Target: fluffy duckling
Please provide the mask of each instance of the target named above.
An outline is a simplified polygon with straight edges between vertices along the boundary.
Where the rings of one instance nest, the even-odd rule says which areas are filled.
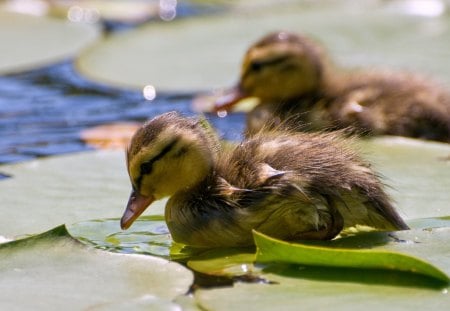
[[[450,142],[450,94],[439,85],[423,77],[405,72],[379,71],[361,71],[343,72],[334,68],[320,47],[306,37],[288,32],[276,32],[268,35],[250,47],[244,58],[239,84],[218,100],[216,110],[227,110],[243,97],[259,97],[260,103],[247,117],[247,134],[252,135],[269,124],[276,126],[289,120],[295,123],[295,127],[304,130],[333,129],[351,127],[358,133],[381,135],[396,135]]]
[[[133,189],[121,222],[121,227],[126,230],[140,214],[155,200],[170,197],[165,209],[165,219],[174,241],[198,247],[228,247],[253,245],[252,229],[285,240],[317,239],[321,240],[332,239],[344,228],[359,225],[364,225],[383,230],[396,230],[408,228],[393,208],[376,175],[347,145],[343,140],[333,133],[278,133],[271,131],[256,135],[232,147],[222,148],[213,134],[197,119],[184,117],[173,111],[156,117],[144,125],[134,134],[127,151],[127,166]]]

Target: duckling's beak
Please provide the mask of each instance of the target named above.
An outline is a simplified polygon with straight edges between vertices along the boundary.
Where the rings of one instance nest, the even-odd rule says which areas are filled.
[[[215,101],[214,112],[225,111],[230,111],[234,105],[238,103],[241,100],[247,97],[248,97],[248,95],[244,93],[239,85],[238,85],[229,89],[221,96]]]
[[[133,190],[130,195],[128,203],[125,211],[121,219],[120,225],[123,230],[128,229],[132,224],[145,210],[155,199],[153,196],[144,196],[137,192],[138,191]]]

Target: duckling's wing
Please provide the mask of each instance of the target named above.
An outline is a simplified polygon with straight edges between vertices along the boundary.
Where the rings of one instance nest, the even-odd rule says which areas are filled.
[[[322,188],[306,183],[300,179],[294,177],[288,172],[282,172],[274,169],[265,163],[259,170],[261,176],[265,176],[265,187],[271,188],[273,193],[265,199],[267,205],[271,204],[288,211],[284,215],[289,215],[284,221],[294,232],[298,228],[314,228],[303,232],[300,236],[296,232],[296,238],[309,239],[331,239],[343,229],[351,227],[368,227],[378,230],[398,230],[409,229],[394,209],[388,197],[377,184],[359,186],[354,184],[336,185],[332,188]]]
[[[286,240],[306,240],[310,239],[321,240],[333,239],[343,228],[343,219],[332,202],[332,198],[325,194],[311,193],[293,176],[292,172],[278,170],[266,163],[259,163],[254,166],[254,177],[256,186],[249,189],[238,189],[228,186],[222,188],[228,190],[228,202],[234,196],[237,209],[239,226],[249,229],[254,229],[274,237]]]
[[[334,192],[322,193],[303,188],[293,183],[277,187],[276,193],[267,196],[264,201],[265,219],[257,229],[272,236],[290,240],[306,239],[323,240],[332,239],[344,229],[351,228],[361,229],[369,227],[370,229],[391,231],[409,228],[398,215],[388,201],[375,200],[363,195],[363,191],[356,189],[351,190],[343,189]]]
[[[282,178],[285,182],[305,193],[312,198],[317,198],[312,202],[321,202],[341,215],[344,221],[344,227],[351,227],[359,225],[366,226],[382,230],[400,230],[408,228],[392,205],[388,196],[382,188],[382,183],[375,172],[371,170],[369,165],[361,160],[353,151],[331,134],[312,136],[306,136],[298,134],[292,139],[283,141],[279,139],[272,143],[273,147],[279,145],[279,152],[272,152],[272,157],[266,156],[266,162],[277,169],[282,169],[288,171]],[[263,147],[270,146],[270,143],[263,143]],[[330,211],[335,217],[336,213]],[[270,155],[270,151],[265,153]]]

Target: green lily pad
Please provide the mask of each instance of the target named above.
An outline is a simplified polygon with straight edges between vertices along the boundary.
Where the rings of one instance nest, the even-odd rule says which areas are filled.
[[[344,2],[321,2],[317,5],[304,1],[293,4],[269,5],[249,10],[237,9],[228,15],[179,20],[162,24],[150,24],[129,32],[112,35],[83,52],[77,60],[77,67],[80,73],[93,80],[118,86],[139,89],[147,85],[153,86],[157,93],[163,91],[173,91],[190,92],[227,87],[237,81],[243,56],[248,47],[265,34],[282,29],[308,34],[322,41],[334,59],[341,65],[362,66],[366,67],[376,65],[391,66],[423,71],[427,74],[435,74],[450,83],[450,68],[447,61],[446,51],[450,49],[450,41],[446,40],[450,31],[449,23],[444,19],[425,19],[421,17],[405,15],[387,8],[379,2]],[[427,46],[427,53],[420,52],[423,46]]]
[[[353,236],[336,239],[332,241],[311,241],[304,245],[297,246],[305,253],[300,255],[296,250],[297,244],[291,245],[285,241],[264,253],[268,261],[291,262],[321,266],[335,266],[348,267],[355,269],[359,266],[361,269],[365,265],[367,269],[384,268],[403,270],[411,269],[418,273],[417,268],[423,267],[425,274],[431,273],[443,282],[447,282],[450,271],[450,266],[447,259],[450,252],[447,242],[450,236],[450,226],[443,226],[442,228],[426,229],[420,229],[398,232],[391,234],[383,232],[377,232],[363,233]],[[196,271],[206,274],[231,277],[252,276],[256,279],[265,280],[266,278],[261,265],[254,264],[255,254],[249,249],[221,249],[206,252],[198,256],[191,257],[187,263],[188,267]],[[268,244],[272,242],[272,238],[267,238]],[[257,255],[261,258],[261,251]],[[262,248],[267,251],[267,246]],[[319,252],[324,248],[324,253]],[[347,254],[346,250],[350,250]],[[306,260],[310,260],[309,264]]]
[[[22,163],[1,166],[2,171],[13,177],[0,181],[1,197],[2,204],[0,206],[0,236],[11,238],[28,234],[39,233],[64,223],[68,224],[93,219],[100,219],[118,217],[122,215],[131,189],[125,165],[125,157],[123,151],[97,151],[40,159]],[[119,221],[115,227],[120,230]],[[147,213],[151,213],[151,207]]]
[[[193,280],[193,274],[181,265],[151,256],[116,254],[93,249],[82,244],[72,238],[63,225],[36,236],[3,244],[0,245],[0,298],[0,306],[2,310],[41,310],[72,309],[77,310],[98,309],[102,310],[121,309],[126,306],[134,309],[179,310],[179,306],[171,301],[187,292]]]
[[[383,181],[387,184],[386,191],[391,195],[400,214],[406,219],[414,219],[434,217],[441,217],[450,215],[450,162],[448,158],[450,154],[450,145],[398,137],[379,137],[371,140],[362,141],[361,150],[373,165],[374,169],[382,175]]]
[[[434,229],[420,229],[398,232],[391,234],[375,232],[339,239],[333,241],[311,242],[312,245],[351,249],[370,248],[367,252],[394,251],[422,258],[440,268],[447,280],[434,279],[414,273],[408,273],[391,270],[319,267],[294,264],[284,264],[270,263],[262,266],[257,264],[257,274],[263,282],[257,284],[237,283],[231,288],[199,289],[194,294],[199,307],[209,310],[227,310],[242,309],[271,310],[275,309],[290,310],[298,310],[299,306],[306,310],[329,310],[331,305],[333,310],[344,311],[363,308],[367,310],[421,310],[429,308],[433,310],[447,310],[450,303],[448,276],[450,272],[450,250],[448,242],[450,231],[449,227]],[[281,256],[289,256],[296,260],[300,259],[290,249]],[[344,259],[320,256],[313,260],[322,261],[326,259],[333,261]],[[218,267],[214,267],[209,271],[216,271]],[[206,260],[203,268],[208,269]],[[270,256],[274,254],[271,249]]]
[[[430,287],[428,281],[419,276],[404,275],[398,272],[372,271],[352,269],[338,269],[307,267],[300,267],[296,265],[275,265],[265,269],[265,275],[272,283],[249,284],[245,283],[236,283],[233,287],[210,289],[200,289],[195,292],[196,301],[201,308],[208,310],[289,310],[331,310],[344,311],[362,309],[369,311],[376,310],[437,310],[442,311],[447,310],[450,303],[448,288]],[[419,282],[424,286],[416,287]]]
[[[67,21],[45,17],[39,17],[8,12],[0,8],[0,41],[1,47],[0,70],[0,74],[6,74],[29,70],[71,58],[76,54],[98,39],[100,35],[100,30],[98,26],[92,24],[74,23]]]
[[[440,269],[421,259],[395,252],[368,250],[360,250],[314,246],[297,243],[290,243],[275,239],[263,234],[253,231],[254,237],[257,248],[256,261],[264,263],[271,262],[295,263],[297,264],[317,266],[365,269],[385,269],[402,271],[421,274],[438,279],[446,283],[450,280],[448,275]],[[449,236],[450,230],[447,230],[447,237]]]
[[[413,219],[409,221],[408,222],[409,227],[410,225],[410,228],[417,229],[426,229],[433,228],[446,227],[450,227],[450,216],[446,216],[448,217],[433,217],[427,218]]]

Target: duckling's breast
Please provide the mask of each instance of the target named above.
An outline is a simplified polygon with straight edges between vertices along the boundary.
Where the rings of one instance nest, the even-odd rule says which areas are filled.
[[[165,217],[167,225],[174,241],[192,246],[203,247],[228,247],[253,245],[253,240],[250,231],[242,227],[239,218],[239,208],[233,206],[229,203],[219,198],[193,192],[188,193],[179,193],[170,198],[166,206],[165,213]]]

